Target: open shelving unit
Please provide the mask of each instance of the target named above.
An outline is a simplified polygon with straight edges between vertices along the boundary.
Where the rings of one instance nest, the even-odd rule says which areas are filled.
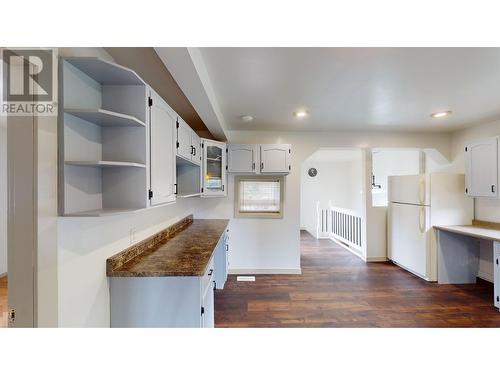
[[[194,163],[186,160],[181,157],[177,156],[176,159],[177,192],[177,197],[182,198],[196,197],[201,195],[201,166]]]
[[[83,120],[96,124],[100,126],[107,126],[126,127],[133,126],[144,127],[147,125],[135,117],[124,114],[102,109],[65,109],[65,113],[67,113],[77,117]]]
[[[70,161],[66,160],[65,163],[67,165],[81,166],[98,167],[106,168],[109,167],[133,167],[146,168],[146,165],[144,164],[128,162],[103,161]]]
[[[71,57],[62,59],[59,65],[59,140],[60,144],[59,151],[59,204],[60,216],[107,216],[140,211],[148,206],[147,146],[148,130],[146,124],[148,120],[147,99],[147,85],[136,73],[131,70],[98,58],[90,57]]]

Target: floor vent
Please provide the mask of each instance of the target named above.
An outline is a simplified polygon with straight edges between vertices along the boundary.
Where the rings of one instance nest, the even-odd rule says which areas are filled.
[[[240,282],[238,281],[249,282],[255,282],[255,276],[237,276],[237,281]]]

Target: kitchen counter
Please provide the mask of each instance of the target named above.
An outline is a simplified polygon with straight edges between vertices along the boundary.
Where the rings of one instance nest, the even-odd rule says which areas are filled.
[[[463,225],[441,226],[435,226],[434,228],[436,229],[469,236],[482,239],[496,241],[500,241],[500,224],[481,221],[473,221],[472,225]]]
[[[115,255],[107,260],[107,277],[156,277],[179,276],[203,276],[218,244],[228,225],[229,220],[222,220],[198,219],[194,220],[191,215],[156,235]]]

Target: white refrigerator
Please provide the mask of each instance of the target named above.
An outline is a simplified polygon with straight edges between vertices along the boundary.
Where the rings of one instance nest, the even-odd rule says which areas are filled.
[[[399,266],[428,281],[437,281],[437,240],[433,225],[466,225],[471,224],[473,217],[473,200],[465,195],[465,176],[461,174],[451,174],[438,173],[402,176],[390,176],[388,183],[388,198],[389,202],[388,217],[388,258]]]

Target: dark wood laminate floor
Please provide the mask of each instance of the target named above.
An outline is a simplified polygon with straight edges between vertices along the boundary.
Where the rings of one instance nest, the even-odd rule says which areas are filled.
[[[7,276],[0,278],[0,328],[4,328],[7,327],[7,305],[8,307],[7,298]]]
[[[465,285],[441,285],[429,283],[390,263],[366,263],[329,240],[317,240],[307,233],[301,232],[301,255],[302,275],[256,275],[256,282],[236,282],[236,276],[230,276],[224,290],[215,292],[215,315],[216,327],[500,327],[500,312],[493,305],[493,284],[479,280],[477,284]]]

